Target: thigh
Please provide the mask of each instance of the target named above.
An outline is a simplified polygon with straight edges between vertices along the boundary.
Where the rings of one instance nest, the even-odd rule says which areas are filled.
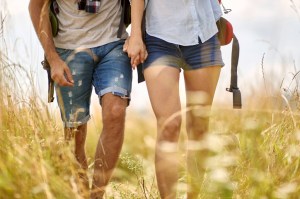
[[[145,69],[144,73],[148,92],[153,110],[158,120],[165,120],[180,110],[179,86],[179,70],[173,67],[167,66],[159,65],[157,66],[152,66]]]
[[[60,108],[62,120],[64,121],[66,127],[76,127],[83,124],[87,122],[90,117],[89,112],[90,100],[92,89],[93,65],[93,59],[88,51],[81,51],[77,52],[70,50],[57,48],[57,51],[61,58],[66,62],[70,69],[74,80],[74,87],[63,87],[55,85],[58,103]]]
[[[211,105],[219,78],[221,67],[222,66],[209,66],[211,67],[207,67],[200,69],[185,71],[184,73],[186,92],[187,104],[194,105]]]
[[[93,84],[95,88],[97,94],[100,98],[107,93],[111,93],[122,98],[126,99],[130,99],[131,90],[132,86],[132,70],[130,60],[125,52],[123,52],[123,45],[124,41],[120,40],[121,41],[113,42],[101,47],[98,49],[94,49],[94,53],[98,56],[100,60],[95,69],[93,76]]]
[[[187,93],[187,103],[189,104],[210,105],[212,102],[217,84],[219,77],[221,67],[224,65],[222,58],[219,41],[216,35],[204,42],[199,42],[198,45],[182,47],[182,51],[183,55],[188,67],[184,69],[185,84]]]
[[[211,66],[200,69],[194,70],[184,72],[186,91],[186,102],[188,107],[192,109],[186,113],[186,125],[188,137],[189,139],[198,140],[202,138],[204,134],[208,129],[210,110],[219,77],[221,66]]]

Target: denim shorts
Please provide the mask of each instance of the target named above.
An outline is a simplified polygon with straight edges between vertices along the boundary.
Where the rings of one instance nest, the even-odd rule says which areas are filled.
[[[148,67],[158,65],[169,66],[185,70],[193,70],[211,66],[224,66],[221,53],[220,44],[217,35],[214,36],[208,40],[203,43],[199,40],[199,44],[190,46],[183,46],[170,43],[156,37],[146,34],[145,37],[145,41],[147,48],[148,56],[143,65],[143,69]]]
[[[62,119],[65,127],[76,127],[85,123],[90,119],[90,105],[92,90],[94,86],[96,94],[99,96],[100,103],[101,105],[101,98],[104,94],[109,93],[119,96],[128,100],[129,105],[132,82],[132,70],[127,53],[123,53],[123,48],[124,40],[120,40],[118,41],[112,42],[105,45],[93,48],[81,50],[73,50],[57,48],[56,50],[62,59],[66,62],[70,69],[74,80],[74,87],[63,87],[55,85],[58,103],[60,108]]]

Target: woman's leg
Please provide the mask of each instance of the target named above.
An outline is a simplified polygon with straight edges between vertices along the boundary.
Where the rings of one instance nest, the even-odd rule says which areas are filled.
[[[212,103],[215,91],[219,77],[221,66],[214,66],[201,69],[193,70],[188,71],[184,73],[186,92],[187,106],[190,111],[187,111],[186,115],[187,121],[186,120],[187,125],[188,145],[187,164],[189,180],[188,199],[197,198],[200,191],[201,186],[205,169],[204,165],[205,157],[205,151],[201,151],[197,146],[202,139],[205,133],[208,130],[209,122],[210,107]]]
[[[167,198],[171,199],[176,198],[176,186],[178,178],[177,170],[178,164],[177,149],[177,145],[180,129],[181,121],[180,110],[179,85],[179,70],[173,67],[161,66],[153,66],[148,68],[144,71],[147,87],[152,107],[157,120],[157,138],[155,156],[155,160],[157,183],[161,198],[165,199]],[[177,116],[176,113],[180,113]]]

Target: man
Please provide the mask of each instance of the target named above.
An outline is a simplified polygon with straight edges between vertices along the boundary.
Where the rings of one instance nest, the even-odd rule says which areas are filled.
[[[119,0],[105,0],[89,1],[70,0],[66,1],[62,0],[56,0],[55,9],[59,27],[57,36],[53,37],[49,17],[49,5],[53,1],[45,0],[30,0],[29,7],[30,16],[34,27],[45,53],[45,55],[51,67],[51,76],[55,83],[55,88],[64,126],[64,131],[67,139],[73,134],[75,138],[75,156],[83,170],[87,170],[88,166],[85,151],[85,142],[87,131],[87,123],[90,117],[89,110],[92,87],[94,87],[102,108],[103,127],[101,135],[99,139],[95,155],[95,159],[91,198],[103,198],[105,187],[108,183],[119,156],[123,141],[124,134],[125,112],[130,100],[132,76],[132,71],[129,58],[123,51],[124,40],[128,35],[123,27],[121,35],[117,35],[121,19],[122,7]]]

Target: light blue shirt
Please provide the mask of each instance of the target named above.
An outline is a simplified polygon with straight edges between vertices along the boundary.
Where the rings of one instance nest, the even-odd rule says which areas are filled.
[[[168,42],[184,46],[195,45],[199,43],[199,37],[203,43],[208,40],[218,32],[216,21],[222,16],[222,11],[220,6],[217,0],[149,0],[146,9],[146,30],[148,34],[164,40]]]

